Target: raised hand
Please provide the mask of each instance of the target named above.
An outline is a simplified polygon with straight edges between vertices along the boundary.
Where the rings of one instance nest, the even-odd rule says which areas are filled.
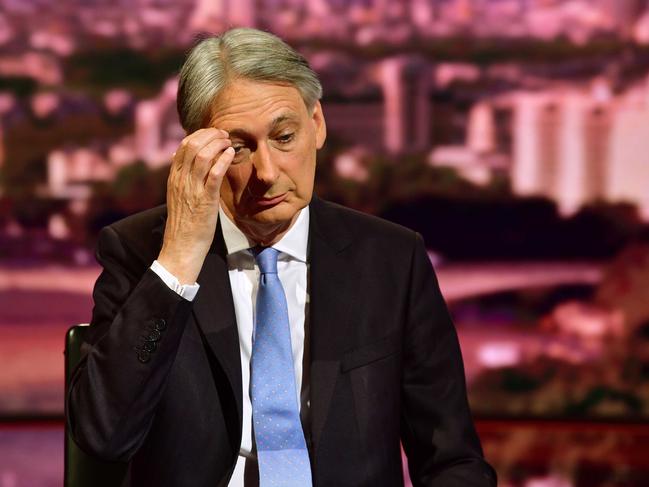
[[[220,189],[224,176],[234,157],[235,152],[231,145],[228,132],[214,128],[206,128],[198,130],[184,138],[173,157],[167,185],[167,205],[168,213],[162,248],[157,260],[183,284],[193,284],[196,280],[213,239],[217,223],[220,200]]]

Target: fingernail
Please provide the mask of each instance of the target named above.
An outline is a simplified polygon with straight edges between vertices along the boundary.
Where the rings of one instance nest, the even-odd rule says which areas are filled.
[[[232,146],[228,147],[225,151],[226,152],[230,152],[228,153],[234,154],[235,151],[233,147]]]
[[[225,137],[229,137],[229,133],[226,131],[222,129],[220,129],[223,134]]]

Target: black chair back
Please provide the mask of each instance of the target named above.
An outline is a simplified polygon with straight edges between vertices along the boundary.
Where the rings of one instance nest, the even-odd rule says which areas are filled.
[[[79,448],[72,438],[66,423],[64,457],[64,487],[120,487],[126,476],[128,464],[117,462],[109,462],[98,459],[86,453]],[[77,325],[72,327],[67,331],[65,343],[65,382],[66,412],[67,410],[67,393],[72,373],[76,365],[81,360],[81,347],[88,329],[88,325]]]

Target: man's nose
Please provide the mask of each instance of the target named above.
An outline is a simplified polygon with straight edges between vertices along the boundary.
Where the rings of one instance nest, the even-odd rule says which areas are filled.
[[[253,155],[253,166],[258,180],[268,185],[272,185],[277,179],[279,175],[279,170],[271,155],[271,151],[267,144],[263,143],[260,143],[255,151]]]

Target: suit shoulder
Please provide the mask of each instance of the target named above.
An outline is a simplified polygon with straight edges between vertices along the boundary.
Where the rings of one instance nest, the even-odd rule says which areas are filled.
[[[342,220],[349,231],[358,238],[385,239],[391,241],[403,243],[407,241],[411,245],[415,238],[416,232],[406,227],[379,217],[372,215],[331,202],[323,200],[319,200],[325,210],[336,214]]]
[[[119,234],[123,236],[138,235],[138,236],[147,231],[152,231],[158,227],[164,220],[167,214],[167,209],[166,205],[160,205],[155,207],[130,215],[113,223],[109,226]]]
[[[123,245],[148,265],[158,254],[161,246],[164,229],[164,225],[167,213],[166,205],[161,205],[128,216],[111,224],[107,227],[115,233]]]

